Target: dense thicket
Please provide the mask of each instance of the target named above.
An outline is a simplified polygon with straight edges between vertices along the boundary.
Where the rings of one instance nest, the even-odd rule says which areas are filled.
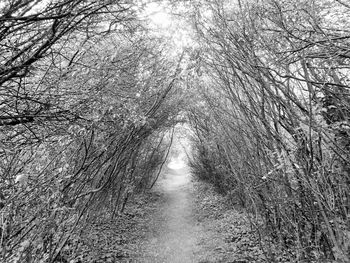
[[[186,113],[193,132],[192,170],[195,175],[214,184],[216,188],[249,211],[252,223],[259,232],[269,261],[278,262],[281,256],[297,261],[350,261],[350,151],[349,32],[350,6],[341,0],[288,0],[186,1],[186,13],[193,21],[196,41],[186,54],[177,58],[172,47],[159,35],[150,33],[139,19],[140,1],[32,0],[7,0],[0,3],[0,258],[3,262],[53,262],[66,260],[81,241],[79,235],[87,222],[102,214],[113,217],[122,211],[130,195],[153,185],[170,150],[173,134],[171,130]],[[194,6],[192,16],[188,15],[190,3]]]
[[[348,262],[350,254],[350,147],[350,135],[349,46],[350,34],[349,29],[350,7],[343,1],[281,0],[253,1],[210,1],[206,4],[198,3],[196,7],[195,26],[200,44],[198,51],[198,75],[193,83],[201,97],[188,115],[195,134],[193,138],[195,151],[191,163],[193,172],[200,177],[211,182],[254,215],[253,220],[261,234],[270,262],[279,262],[282,255],[297,262],[313,260],[317,262],[334,259],[340,262]],[[276,245],[284,252],[277,254],[272,245]]]
[[[167,130],[174,125],[181,105],[182,91],[177,89],[181,58],[176,61],[166,58],[166,43],[151,37],[138,20],[134,1],[87,1],[83,0],[45,1],[8,1],[0,2],[0,136],[1,140],[0,157],[0,242],[2,262],[53,262],[67,259],[79,242],[79,234],[86,222],[101,214],[113,216],[122,211],[130,195],[135,192],[151,186],[170,146],[170,138]]]

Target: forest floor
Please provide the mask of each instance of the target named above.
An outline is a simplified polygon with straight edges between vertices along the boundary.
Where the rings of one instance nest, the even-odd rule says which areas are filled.
[[[219,262],[263,262],[263,255],[257,245],[257,240],[251,235],[245,215],[237,211],[228,211],[227,200],[220,196],[207,184],[194,181],[191,177],[187,167],[179,169],[173,169],[169,168],[153,191],[159,198],[155,205],[156,209],[151,215],[148,234],[140,245],[140,254],[135,262],[176,263],[196,262],[200,263]]]
[[[265,262],[263,253],[260,249],[257,237],[250,229],[246,214],[237,210],[229,209],[229,202],[223,197],[217,194],[210,185],[192,179],[186,167],[178,169],[167,168],[162,177],[151,192],[136,196],[128,206],[124,214],[114,221],[98,222],[99,229],[91,228],[87,232],[90,237],[95,231],[96,239],[88,246],[89,258],[85,258],[83,262],[116,262],[189,263],[193,262],[200,263],[221,263]]]

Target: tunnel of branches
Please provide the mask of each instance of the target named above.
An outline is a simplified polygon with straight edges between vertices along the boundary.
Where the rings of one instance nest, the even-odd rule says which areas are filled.
[[[343,1],[279,0],[257,1],[174,1],[168,4],[185,23],[192,40],[180,48],[166,36],[153,33],[140,13],[143,7],[143,1],[112,1],[54,0],[45,2],[7,0],[0,3],[0,235],[1,258],[6,261],[15,258],[27,241],[37,260],[46,256],[47,262],[54,262],[66,244],[75,237],[84,224],[103,214],[116,218],[126,207],[130,198],[153,187],[167,159],[174,135],[183,129],[191,142],[189,163],[193,176],[214,185],[219,193],[225,195],[252,215],[251,219],[263,236],[283,247],[298,247],[305,258],[311,257],[314,251],[319,251],[326,258],[348,262],[350,250],[350,162],[350,78],[349,68],[350,48],[350,6]]]

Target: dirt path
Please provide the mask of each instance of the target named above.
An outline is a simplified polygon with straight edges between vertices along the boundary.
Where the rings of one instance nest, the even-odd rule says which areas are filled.
[[[199,227],[197,226],[193,216],[193,200],[192,193],[193,188],[188,168],[184,167],[175,169],[171,169],[172,165],[167,170],[164,177],[158,183],[154,190],[163,196],[163,201],[158,210],[153,216],[149,235],[146,242],[143,244],[144,252],[142,262],[162,262],[173,263],[196,262],[195,257],[197,247]]]
[[[143,193],[134,197],[126,209],[125,213],[114,219],[107,217],[99,217],[97,221],[86,227],[83,239],[87,241],[81,249],[83,253],[78,257],[84,259],[70,262],[112,262],[135,263],[262,263],[268,262],[259,247],[257,236],[252,232],[245,212],[238,209],[233,209],[228,199],[216,193],[213,187],[209,184],[192,179],[188,168],[174,169],[170,166],[159,181],[153,191]]]
[[[256,239],[249,228],[246,215],[238,210],[231,210],[225,204],[225,198],[216,194],[212,187],[207,184],[190,180],[191,176],[187,167],[178,168],[176,163],[167,169],[151,194],[155,197],[153,202],[147,204],[150,210],[145,214],[143,231],[145,234],[143,240],[138,245],[138,256],[127,262],[158,263],[235,263],[266,262],[260,250]]]

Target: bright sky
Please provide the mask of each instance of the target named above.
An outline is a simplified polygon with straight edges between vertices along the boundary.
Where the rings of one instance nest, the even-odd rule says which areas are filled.
[[[174,53],[181,53],[182,49],[191,46],[195,43],[191,37],[190,28],[185,19],[173,14],[176,10],[177,13],[181,12],[181,5],[175,10],[172,10],[170,5],[165,1],[156,2],[148,3],[143,11],[141,17],[148,21],[148,25],[151,30],[155,35],[168,38],[169,41],[173,44],[174,48]]]
[[[164,0],[164,1],[155,0],[152,2],[145,0],[140,2],[143,10],[140,14],[141,19],[148,21],[148,25],[155,35],[168,38],[177,50],[174,50],[174,52],[179,53],[184,48],[189,46],[193,46],[194,42],[191,37],[190,28],[185,19],[173,14],[175,12],[179,13],[183,12],[187,9],[179,3],[174,11],[168,1]],[[33,6],[33,8],[27,13],[30,14],[36,12],[51,0],[43,0],[39,3],[33,2],[37,4]],[[5,3],[0,0],[0,9],[4,7]]]
[[[172,18],[170,13],[166,6],[162,5],[159,3],[152,3],[148,4],[145,10],[145,16],[149,18],[150,22],[150,26],[156,29],[162,29],[170,27],[172,23]]]

